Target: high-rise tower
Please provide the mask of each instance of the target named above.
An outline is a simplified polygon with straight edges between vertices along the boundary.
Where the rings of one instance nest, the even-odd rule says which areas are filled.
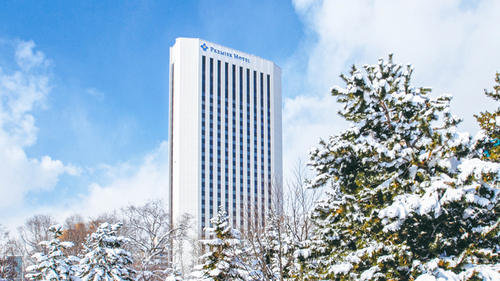
[[[204,228],[210,225],[210,218],[217,214],[219,206],[223,206],[231,218],[234,226],[244,230],[255,224],[262,224],[273,200],[273,181],[282,176],[281,79],[281,69],[270,61],[199,39],[187,38],[177,38],[175,44],[170,50],[170,78],[169,109],[170,211],[174,220],[186,212],[194,217],[198,227],[198,236],[202,237]]]

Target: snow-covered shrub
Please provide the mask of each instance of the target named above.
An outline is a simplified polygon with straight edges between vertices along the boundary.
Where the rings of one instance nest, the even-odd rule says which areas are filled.
[[[34,280],[52,281],[65,280],[67,281],[80,280],[77,276],[80,267],[76,266],[79,260],[77,257],[71,256],[66,256],[65,250],[73,246],[73,242],[62,242],[58,239],[62,234],[61,225],[54,225],[49,228],[49,232],[52,233],[52,240],[48,241],[43,241],[39,243],[41,247],[47,249],[48,254],[40,253],[35,253],[32,257],[38,262],[34,265],[30,266],[26,269],[29,273],[25,276],[29,279]]]
[[[116,224],[102,223],[96,231],[89,236],[84,247],[85,255],[80,261],[81,272],[80,276],[83,281],[120,281],[125,280],[130,281],[135,280],[135,271],[130,267],[133,262],[130,253],[122,249],[128,239],[117,235],[117,231],[121,226],[120,222]]]
[[[201,240],[201,243],[209,247],[209,252],[201,258],[206,262],[197,268],[198,270],[193,273],[193,277],[202,280],[213,280],[217,281],[228,280],[249,280],[249,274],[246,266],[240,257],[244,254],[241,245],[240,232],[232,228],[229,222],[229,217],[221,205],[218,215],[210,220],[213,227],[207,228],[209,239]]]

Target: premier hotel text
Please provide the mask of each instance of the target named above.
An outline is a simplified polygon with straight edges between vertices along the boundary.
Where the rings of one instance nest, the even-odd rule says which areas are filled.
[[[240,56],[241,55],[235,54],[234,54],[227,52],[216,49],[212,47],[209,47],[210,51],[217,54],[233,58],[249,63],[250,63],[250,60],[248,58]]]

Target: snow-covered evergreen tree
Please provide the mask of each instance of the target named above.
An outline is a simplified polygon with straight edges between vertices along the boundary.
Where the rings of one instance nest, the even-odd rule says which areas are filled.
[[[79,263],[82,270],[80,276],[83,281],[110,281],[135,280],[135,271],[130,267],[133,262],[130,253],[122,249],[128,239],[117,235],[117,232],[121,226],[121,223],[114,224],[102,223],[97,230],[88,237],[85,247],[85,254]]]
[[[456,132],[456,125],[461,121],[450,113],[450,95],[431,98],[427,95],[432,89],[411,87],[410,82],[413,67],[395,64],[390,54],[388,61],[380,60],[378,64],[364,67],[365,75],[353,65],[350,75],[340,75],[348,86],[332,88],[332,93],[345,107],[338,113],[352,124],[351,128],[320,143],[322,147],[310,149],[311,165],[318,175],[310,184],[312,188],[328,184],[332,187],[325,199],[317,204],[312,214],[316,227],[314,238],[308,241],[309,246],[296,253],[306,273],[304,279],[353,280],[434,280],[482,280],[500,280],[499,247],[499,235],[500,213],[498,181],[499,164],[481,160],[471,150],[471,136]]]
[[[206,262],[199,267],[199,271],[194,272],[192,276],[205,280],[213,280],[217,281],[230,280],[247,280],[249,275],[246,267],[241,258],[243,253],[241,245],[240,232],[232,228],[229,222],[229,218],[222,205],[217,215],[210,220],[213,227],[207,228],[210,239],[201,240],[201,243],[209,247],[209,252],[201,258]]]
[[[500,107],[493,112],[481,112],[480,114],[475,116],[479,123],[481,129],[477,136],[477,148],[482,152],[483,158],[492,161],[496,162],[500,162]],[[497,84],[494,87],[494,92],[489,92],[485,89],[485,94],[489,97],[496,101],[500,101],[500,73],[496,73],[496,77],[495,80]]]
[[[30,273],[25,276],[29,279],[34,280],[52,281],[65,280],[69,281],[74,280],[79,280],[77,276],[79,269],[75,264],[80,260],[76,257],[72,256],[67,257],[64,252],[67,249],[73,246],[73,242],[62,242],[58,239],[62,234],[62,230],[60,225],[50,226],[48,230],[52,235],[52,240],[39,242],[40,246],[47,250],[48,254],[40,253],[36,253],[32,256],[37,262],[36,264],[29,267],[26,269]]]

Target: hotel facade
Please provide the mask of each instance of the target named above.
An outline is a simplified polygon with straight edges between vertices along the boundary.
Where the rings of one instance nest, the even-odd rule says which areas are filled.
[[[174,46],[170,48],[169,137],[169,159],[170,163],[169,186],[169,205],[173,220],[186,213],[192,215],[197,226],[197,234],[199,238],[204,236],[203,229],[210,226],[210,218],[215,217],[221,205],[231,218],[232,225],[243,231],[253,229],[253,226],[262,226],[273,202],[274,189],[279,188],[274,182],[282,177],[282,124],[281,69],[272,62],[264,59],[203,40],[191,38],[177,38]]]

